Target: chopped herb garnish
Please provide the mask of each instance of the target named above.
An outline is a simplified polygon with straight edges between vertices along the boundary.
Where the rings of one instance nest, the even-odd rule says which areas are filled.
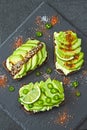
[[[79,82],[78,81],[74,81],[73,83],[72,81],[72,86],[75,88],[77,88],[79,84]]]
[[[78,90],[76,93],[77,98],[78,97],[82,95],[81,94]]]
[[[38,37],[40,37],[44,34],[42,32],[38,31],[37,30],[36,35]]]
[[[21,98],[23,98],[23,96],[19,96],[21,97],[18,97],[18,102],[21,103]]]
[[[47,68],[46,71],[47,75],[48,74],[52,73],[52,69],[51,68]]]
[[[12,86],[9,86],[8,89],[10,92],[14,92],[15,90],[16,89]]]
[[[48,29],[52,28],[52,24],[50,23],[46,23],[45,25],[46,29]]]
[[[37,71],[36,74],[36,76],[40,76],[41,74],[42,73]]]
[[[18,102],[21,103],[20,97],[18,97]]]

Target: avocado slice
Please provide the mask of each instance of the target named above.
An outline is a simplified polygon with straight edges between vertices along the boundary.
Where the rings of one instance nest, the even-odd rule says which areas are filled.
[[[38,65],[40,65],[42,61],[42,57],[43,59],[41,50],[39,50],[37,54],[38,56]]]
[[[32,63],[31,70],[34,70],[37,66],[38,61],[38,57],[36,53],[32,58]]]
[[[31,47],[22,46],[24,47],[21,46],[20,48],[21,50],[29,52],[31,49]]]
[[[32,59],[30,58],[28,62],[26,64],[26,71],[27,71],[31,70],[32,63]]]
[[[64,50],[58,47],[57,48],[57,54],[58,52],[61,57],[61,55],[64,56],[69,56],[70,57],[76,55],[74,54],[79,54],[81,50],[81,47],[79,47],[74,50],[69,50],[71,51],[67,50]]]
[[[78,60],[80,61],[76,60],[78,61],[74,63],[73,62],[67,63],[69,62],[65,62],[61,60],[58,58],[57,59],[57,63],[61,65],[63,67],[69,70],[74,70],[78,68],[82,65],[83,61],[83,59]]]
[[[29,47],[34,48],[32,47],[37,47],[37,44],[35,43],[31,44],[23,44],[23,47]]]
[[[12,55],[8,58],[9,62],[10,63],[15,64],[20,61],[24,59],[23,58],[22,55]]]
[[[27,51],[26,50],[18,49],[15,51],[14,51],[13,55],[22,55],[24,58],[27,53]]]
[[[26,41],[25,44],[36,44],[40,42],[39,40],[34,39],[30,39]]]
[[[78,38],[77,42],[74,43],[71,47],[72,50],[76,50],[75,49],[81,46],[81,40],[82,39]],[[64,45],[63,43],[59,42],[57,44],[56,39],[55,41],[57,45],[57,47],[58,45],[60,49],[60,47],[65,49],[68,50],[69,49],[69,45]]]
[[[84,54],[85,53],[81,52],[77,55],[77,58],[75,58],[76,56],[70,61],[67,61],[68,65],[69,64],[73,63],[76,64],[81,60],[83,59],[84,55]]]
[[[57,57],[64,61],[68,61],[73,59],[74,57],[75,56],[70,56],[62,55],[61,57],[61,55],[58,51],[56,47],[55,48],[55,53]]]
[[[44,43],[42,50],[41,48],[42,58],[42,60],[40,64],[41,65],[43,63],[47,56],[46,47]]]
[[[69,43],[66,38],[67,33],[70,33],[70,35],[73,39],[71,43],[73,45],[76,41],[77,43],[78,37],[77,39],[77,34],[71,31],[65,31],[67,32],[60,31],[59,33],[55,32],[54,33],[54,39],[64,44],[64,45],[68,45]]]
[[[26,65],[25,63],[22,67],[22,69],[13,77],[14,79],[24,77],[22,76],[26,75]]]

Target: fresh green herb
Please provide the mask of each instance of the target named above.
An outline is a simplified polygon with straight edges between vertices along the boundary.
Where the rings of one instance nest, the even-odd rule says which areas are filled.
[[[42,73],[37,71],[36,74],[36,76],[40,76],[41,74]]]
[[[72,86],[75,88],[77,88],[79,84],[79,82],[78,81],[74,81],[73,83],[72,81]]]
[[[44,34],[42,32],[38,31],[37,30],[36,35],[38,37],[40,37]]]
[[[78,90],[76,93],[77,98],[78,97],[82,95],[81,94]]]
[[[15,90],[16,89],[12,86],[9,86],[8,89],[10,92],[14,92]]]
[[[51,68],[47,68],[46,71],[47,75],[48,74],[52,73],[52,69]]]
[[[21,103],[20,97],[18,97],[18,102]]]
[[[50,23],[46,23],[45,25],[46,29],[48,29],[52,28],[52,24]]]

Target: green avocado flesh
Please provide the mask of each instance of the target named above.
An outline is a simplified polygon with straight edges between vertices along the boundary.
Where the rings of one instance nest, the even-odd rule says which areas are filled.
[[[59,32],[60,33],[54,32],[54,36],[55,50],[55,65],[57,70],[61,70],[65,75],[68,75],[70,73],[80,69],[82,66],[84,62],[84,54],[85,53],[81,52],[81,39],[77,37],[77,34],[76,33],[69,30],[64,32],[63,31]]]
[[[35,113],[36,112],[44,111],[52,109],[54,107],[59,107],[59,105],[63,102],[65,98],[64,93],[64,89],[62,84],[63,83],[59,81],[54,79],[52,81],[49,77],[46,81],[42,81],[34,83],[32,83],[32,82],[26,85],[22,86],[19,90],[19,97],[20,103],[25,107],[23,108],[27,111],[30,111]],[[32,89],[37,86],[38,86],[40,90],[40,94],[39,98],[32,103],[30,104],[31,103],[27,104],[29,103],[24,103],[22,99],[25,98],[26,94],[27,96],[31,89]]]
[[[45,43],[41,42],[38,40],[34,40],[28,39],[26,42],[19,47],[8,57],[6,61],[6,66],[7,68],[11,73],[13,70],[12,66],[13,67],[15,68],[14,66],[21,64],[20,66],[21,66],[19,70],[18,71],[16,67],[16,73],[13,76],[14,79],[18,79],[21,78],[27,74],[27,72],[31,71],[37,68],[37,66],[43,65],[41,64],[46,60],[47,56],[46,46]],[[30,58],[29,56],[30,54]],[[29,58],[26,58],[27,57]]]

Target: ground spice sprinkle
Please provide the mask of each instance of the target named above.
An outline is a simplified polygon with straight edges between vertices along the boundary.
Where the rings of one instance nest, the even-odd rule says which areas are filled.
[[[0,87],[4,87],[3,88],[6,86],[7,82],[7,76],[5,75],[0,75]]]
[[[60,112],[59,111],[58,116],[54,121],[54,123],[62,126],[66,127],[71,118],[73,118],[73,116],[71,116],[71,115],[66,112],[68,111],[62,111],[64,112]]]

